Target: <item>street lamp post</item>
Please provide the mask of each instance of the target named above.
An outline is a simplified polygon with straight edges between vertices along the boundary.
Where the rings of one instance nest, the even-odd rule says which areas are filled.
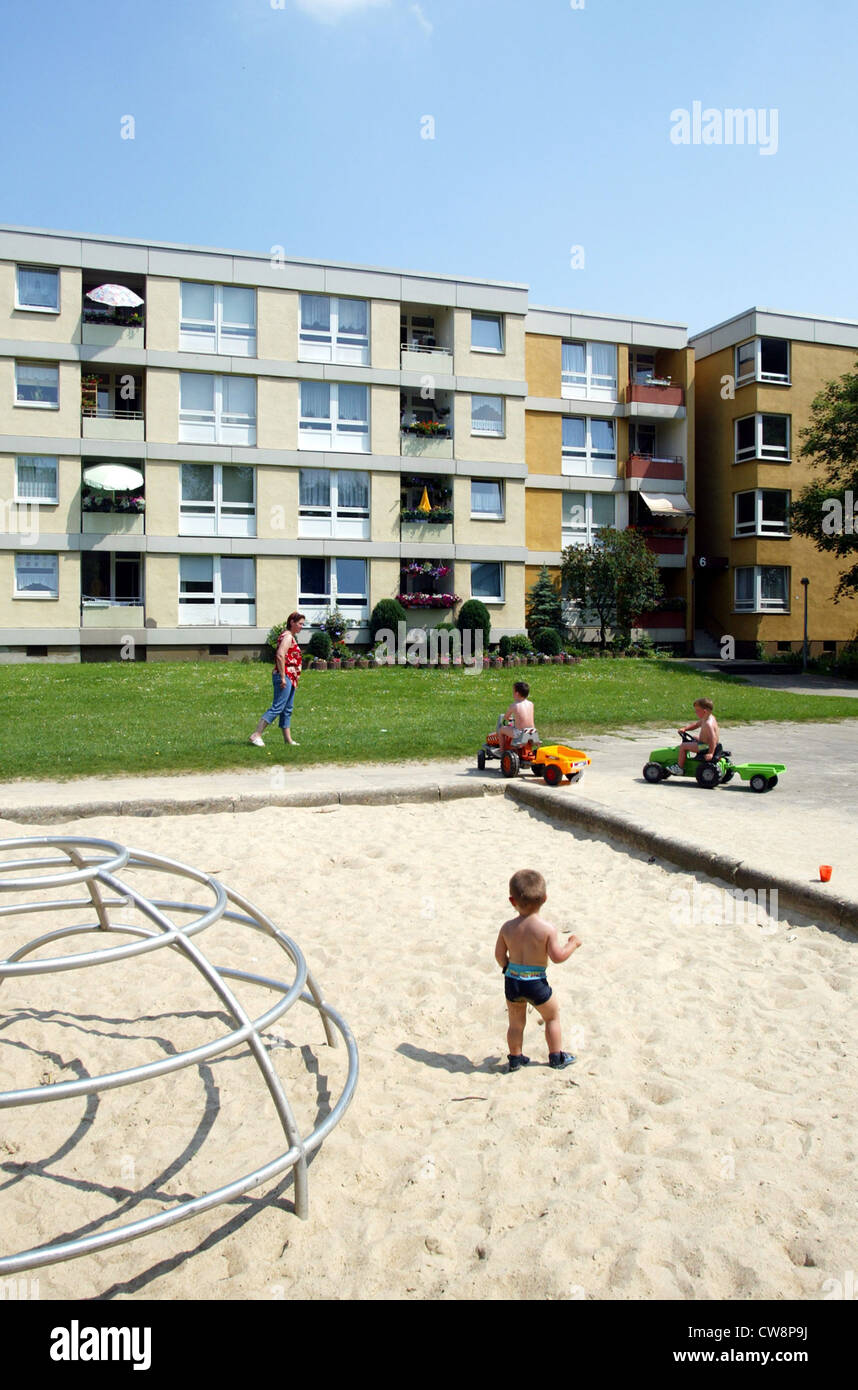
[[[803,587],[804,593],[804,621],[803,654],[802,667],[803,673],[807,673],[808,657],[808,601],[809,579],[805,577],[800,580]]]

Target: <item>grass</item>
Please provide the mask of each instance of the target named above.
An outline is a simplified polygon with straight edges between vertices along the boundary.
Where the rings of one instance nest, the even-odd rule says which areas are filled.
[[[709,693],[722,725],[764,720],[793,721],[858,718],[858,699],[787,694],[754,688],[729,677],[704,675],[669,661],[591,660],[574,667],[515,668],[468,674],[459,669],[419,670],[392,668],[304,673],[295,699],[294,731],[302,746],[287,753],[277,727],[268,730],[264,752],[246,741],[271,696],[270,667],[232,663],[118,663],[42,666],[25,664],[0,666],[0,777],[5,780],[258,768],[287,761],[291,765],[471,757],[510,700],[513,680],[529,680],[542,741],[577,742],[590,733],[653,725],[667,733],[691,719],[693,698]]]

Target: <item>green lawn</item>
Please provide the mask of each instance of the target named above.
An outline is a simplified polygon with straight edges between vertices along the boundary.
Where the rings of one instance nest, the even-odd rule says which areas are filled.
[[[472,756],[510,699],[513,679],[529,680],[542,741],[576,742],[587,734],[643,725],[655,725],[667,734],[692,718],[691,701],[701,694],[711,695],[721,724],[768,720],[816,720],[858,718],[858,699],[792,695],[750,687],[728,677],[706,676],[670,661],[590,660],[573,667],[524,667],[468,674],[459,669],[419,670],[392,668],[304,673],[296,696],[293,729],[301,747],[287,753],[278,729],[268,730],[266,751],[251,747],[246,739],[271,699],[270,666],[217,663],[130,663],[38,666],[26,664],[0,666],[0,777],[6,779],[252,768],[286,761],[296,765]]]

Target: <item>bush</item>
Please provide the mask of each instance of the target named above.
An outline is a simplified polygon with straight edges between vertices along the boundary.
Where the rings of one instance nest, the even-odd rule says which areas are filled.
[[[848,679],[858,679],[858,647],[850,645],[843,648],[836,661],[834,669],[837,676]]]
[[[398,622],[408,623],[408,618],[404,608],[397,599],[381,599],[373,609],[370,621],[370,627],[373,645],[378,641],[377,633],[383,629],[390,629],[395,636],[398,631]]]
[[[346,659],[353,654],[346,643],[338,641],[331,646],[330,659],[338,659],[342,660]]]
[[[307,646],[307,651],[312,657],[324,660],[327,660],[330,654],[332,645],[330,638],[326,631],[315,631],[311,636]]]
[[[268,660],[269,655],[273,657],[276,651],[276,647],[281,634],[287,629],[287,621],[285,620],[275,625],[269,631],[266,638],[266,646],[267,650],[262,654],[262,661]]]
[[[474,632],[482,630],[484,647],[488,649],[491,629],[491,617],[485,605],[480,600],[470,599],[463,604],[456,621],[460,633],[468,631]]]
[[[535,648],[541,654],[551,656],[560,655],[563,647],[559,633],[554,628],[547,628],[535,634]]]
[[[335,604],[324,619],[324,628],[332,643],[340,643],[348,627],[348,621]]]

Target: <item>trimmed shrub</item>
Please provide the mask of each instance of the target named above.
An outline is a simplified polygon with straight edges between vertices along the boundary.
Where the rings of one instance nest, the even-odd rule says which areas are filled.
[[[383,629],[390,629],[396,636],[398,629],[398,622],[408,623],[408,617],[404,608],[397,599],[390,598],[380,600],[373,609],[370,620],[370,628],[373,645],[379,640],[377,636],[378,632]]]
[[[480,600],[470,599],[463,604],[456,620],[456,625],[461,633],[468,631],[474,632],[482,630],[484,645],[487,649],[489,644],[491,628],[491,617],[485,605]]]
[[[534,644],[538,652],[547,656],[559,656],[562,649],[562,642],[559,634],[554,628],[546,628],[536,634]]]
[[[266,642],[266,650],[261,657],[263,661],[267,660],[269,656],[273,657],[276,651],[277,642],[287,626],[287,620],[283,621],[271,627],[267,635]]]
[[[326,631],[316,631],[311,636],[307,646],[307,650],[310,655],[318,659],[327,660],[330,654],[332,646],[331,640]]]

